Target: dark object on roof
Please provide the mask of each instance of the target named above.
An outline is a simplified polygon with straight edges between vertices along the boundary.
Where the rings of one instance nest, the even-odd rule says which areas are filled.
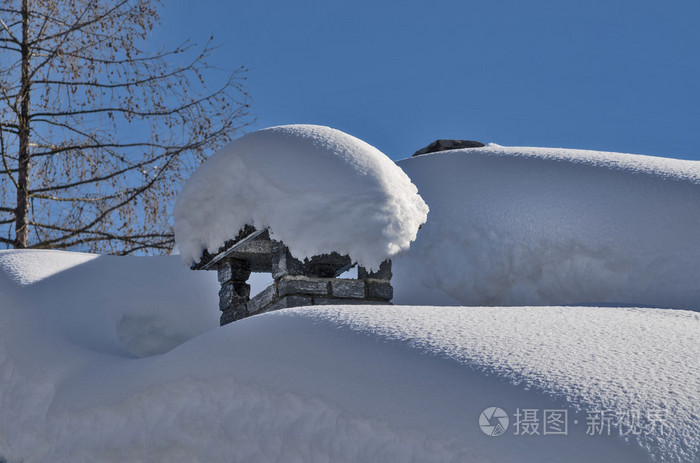
[[[482,143],[477,141],[467,140],[438,139],[427,146],[415,152],[411,157],[435,152],[466,148],[478,148],[486,146]]]

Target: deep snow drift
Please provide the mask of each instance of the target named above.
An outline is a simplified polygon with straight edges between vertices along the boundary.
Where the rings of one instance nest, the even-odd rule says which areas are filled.
[[[273,237],[284,242],[296,258],[303,258],[335,251],[347,255],[363,266],[376,269],[382,261],[409,247],[420,225],[426,221],[428,209],[408,177],[385,155],[365,142],[335,129],[311,125],[289,125],[270,128],[248,134],[234,141],[207,159],[189,179],[178,198],[174,211],[176,238],[183,261],[188,265],[199,260],[204,249],[214,252],[227,240],[235,237],[244,225],[249,224],[259,229],[270,227]]]
[[[212,462],[414,461],[418,462],[589,461],[612,462],[697,461],[700,435],[698,370],[700,315],[694,312],[652,309],[526,307],[490,308],[371,306],[302,308],[260,315],[203,333],[162,354],[134,356],[116,336],[124,314],[146,313],[151,327],[168,326],[185,334],[191,312],[205,304],[215,308],[216,276],[211,272],[186,272],[176,258],[101,257],[79,264],[71,253],[16,251],[0,253],[0,457],[12,462],[139,461]],[[629,433],[627,444],[614,426],[610,435],[588,435],[586,413],[597,410],[616,412],[665,412],[658,427],[640,420],[640,433]],[[568,410],[568,435],[516,434],[515,414],[518,409],[538,409]],[[489,437],[479,429],[480,412],[495,405],[506,410],[511,423],[503,436]],[[51,266],[65,270],[23,287],[3,274],[10,259],[13,275],[25,273],[25,281],[35,280],[32,269],[21,269],[22,253],[35,265],[45,258]],[[94,337],[111,339],[109,343],[95,344]]]
[[[56,332],[70,341],[87,349],[120,356],[129,355],[143,356],[161,353],[218,325],[218,283],[215,275],[187,270],[178,265],[179,257],[136,257],[128,259],[112,256],[45,250],[0,250],[0,304],[5,309],[17,310],[12,304],[36,306],[36,314]]]
[[[630,305],[700,309],[700,162],[615,153],[542,148],[506,147],[492,145],[488,147],[441,152],[408,159],[398,162],[416,185],[430,208],[430,215],[407,254],[394,259],[395,303],[411,304],[496,305]]]
[[[596,307],[466,307],[372,306],[300,308],[260,315],[217,329],[216,273],[184,270],[178,257],[105,257],[53,251],[1,251],[0,256],[0,462],[136,461],[209,462],[253,461],[524,462],[700,462],[700,313],[686,310]],[[491,146],[483,148],[433,154],[400,162],[432,209],[428,221],[407,253],[394,257],[395,302],[417,304],[636,304],[700,309],[698,229],[700,224],[700,163],[607,153]],[[408,244],[424,208],[411,182],[397,174],[413,201],[407,218],[397,214],[387,223],[367,204],[367,217],[349,217],[390,230],[384,238],[358,236],[355,228],[318,242],[334,247],[352,235],[350,245],[372,249],[377,260]],[[295,218],[278,209],[281,220],[297,221],[293,233],[329,233],[348,216],[308,196],[309,208]],[[236,194],[224,183],[202,187],[213,195],[192,200],[204,210],[182,206],[193,228]],[[332,177],[323,186],[348,204],[381,197],[390,208],[393,186],[367,196]],[[503,436],[488,436],[479,428],[481,413],[500,406],[511,420]],[[189,261],[204,247],[230,237],[240,223],[230,222],[189,241]],[[566,435],[544,435],[545,410],[568,412]],[[272,162],[270,181],[299,174],[294,165]],[[263,180],[248,170],[250,184],[261,186]],[[287,133],[282,130],[280,148],[289,149]],[[221,179],[232,174],[221,160]],[[367,180],[369,186],[381,183],[379,177]]]

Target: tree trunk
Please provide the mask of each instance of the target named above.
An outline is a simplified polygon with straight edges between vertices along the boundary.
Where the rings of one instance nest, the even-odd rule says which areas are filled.
[[[153,26],[159,22],[159,0],[0,0],[0,167],[0,247],[82,250],[126,254],[140,252],[168,252],[174,244],[170,211],[182,181],[210,152],[229,140],[232,133],[247,125],[247,95],[241,88],[240,67],[212,91],[202,79],[209,73],[206,61],[214,49],[209,40],[203,48],[186,41],[174,48],[151,52],[148,36]]]
[[[15,248],[26,248],[28,243],[28,217],[29,213],[28,194],[29,171],[30,167],[29,146],[30,125],[29,114],[30,92],[30,54],[28,32],[29,19],[28,0],[22,0],[22,31],[20,109],[18,133],[19,142],[18,165],[18,176],[15,229],[16,235]]]

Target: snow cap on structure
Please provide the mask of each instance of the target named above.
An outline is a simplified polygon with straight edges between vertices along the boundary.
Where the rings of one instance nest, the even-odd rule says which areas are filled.
[[[273,238],[284,242],[294,256],[301,259],[335,251],[368,268],[377,269],[381,262],[408,248],[419,228],[427,219],[428,207],[419,195],[417,189],[402,169],[376,148],[350,135],[328,127],[311,125],[289,125],[269,128],[248,134],[234,141],[207,159],[189,179],[177,200],[174,211],[175,236],[184,263],[190,264],[199,260],[203,251],[216,252],[226,241],[235,237],[244,225],[249,224],[259,229],[269,227]]]

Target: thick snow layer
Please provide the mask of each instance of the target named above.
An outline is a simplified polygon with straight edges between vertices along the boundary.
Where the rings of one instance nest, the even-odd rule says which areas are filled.
[[[167,351],[186,340],[218,325],[218,284],[215,273],[193,272],[182,268],[176,256],[123,258],[71,252],[32,250],[0,251],[0,295],[19,298],[22,305],[33,306],[40,317],[52,325],[52,329],[81,347],[116,355],[152,355]]]
[[[410,343],[412,348],[457,361],[484,373],[504,378],[522,388],[535,390],[557,401],[563,408],[580,411],[578,427],[574,422],[569,434],[586,435],[588,411],[603,410],[618,413],[639,412],[641,426],[649,425],[644,417],[660,411],[662,428],[652,432],[633,433],[626,425],[634,420],[625,415],[622,434],[629,433],[625,438],[637,444],[659,461],[700,461],[700,372],[697,367],[700,356],[700,314],[688,311],[663,309],[580,307],[415,307],[403,306],[383,307],[381,311],[368,305],[357,309],[330,307],[298,310],[303,316],[324,320],[385,339]],[[493,398],[497,404],[507,404],[504,409],[525,408],[524,397]],[[586,450],[573,447],[567,451],[584,461],[601,461],[586,456]]]
[[[270,227],[273,237],[284,242],[295,257],[301,258],[333,252],[349,255],[360,264],[370,268],[377,268],[382,261],[408,248],[420,225],[425,222],[428,209],[408,177],[388,158],[377,149],[354,137],[327,127],[308,125],[288,125],[260,130],[237,139],[205,161],[187,182],[176,202],[174,213],[176,238],[183,261],[187,264],[198,261],[204,248],[214,253],[225,241],[235,237],[246,223],[259,228]]]
[[[196,335],[190,311],[209,317],[208,307],[215,307],[216,281],[213,272],[186,272],[174,258],[101,257],[70,267],[31,285],[20,286],[2,273],[4,257],[10,255],[20,267],[24,252],[34,265],[43,257],[54,261],[59,255],[23,251],[0,256],[0,458],[12,463],[96,461],[269,462],[360,461],[413,462],[594,461],[598,462],[698,461],[700,432],[699,313],[679,310],[560,307],[511,307],[507,308],[372,306],[300,308],[260,315]],[[614,427],[610,436],[586,434],[586,411],[665,411],[664,425],[622,438]],[[116,336],[122,319],[145,313],[155,338],[176,326],[187,340],[171,350],[158,349],[136,356]],[[515,414],[518,409],[553,409],[569,411],[567,435],[515,435]],[[502,408],[510,415],[510,426],[501,437],[486,436],[479,428],[480,412],[494,405]]]
[[[75,252],[68,253],[54,250],[38,250],[31,252],[19,250],[7,250],[0,253],[0,274],[19,285],[29,285],[75,266],[88,262],[98,257],[99,255]]]
[[[403,160],[398,163],[412,179],[430,208],[430,216],[408,253],[394,260],[395,303],[462,305],[628,305],[700,309],[700,171],[700,162],[615,153],[541,148],[505,147],[491,145],[483,148],[448,151]]]

